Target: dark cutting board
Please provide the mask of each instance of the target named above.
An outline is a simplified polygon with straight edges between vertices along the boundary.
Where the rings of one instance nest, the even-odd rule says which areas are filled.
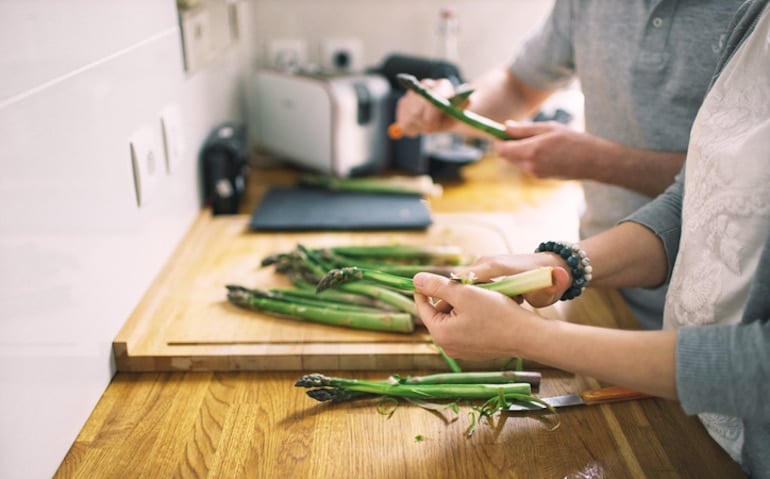
[[[271,187],[257,208],[253,213],[249,225],[250,229],[256,231],[332,231],[423,230],[432,224],[431,212],[421,196],[374,193],[332,191],[319,188],[305,187]]]

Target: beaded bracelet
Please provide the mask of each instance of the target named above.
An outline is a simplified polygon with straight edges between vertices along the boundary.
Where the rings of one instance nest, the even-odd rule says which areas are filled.
[[[579,296],[585,289],[592,278],[592,268],[589,259],[584,251],[574,244],[555,241],[548,241],[542,243],[536,248],[535,252],[552,252],[562,257],[568,265],[572,275],[573,280],[571,285],[564,293],[560,299],[563,300],[570,300]]]

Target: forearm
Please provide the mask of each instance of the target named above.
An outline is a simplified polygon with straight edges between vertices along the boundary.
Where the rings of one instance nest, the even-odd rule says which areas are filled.
[[[553,320],[543,320],[533,315],[527,320],[527,324],[518,329],[521,335],[516,342],[520,346],[515,354],[553,367],[596,378],[609,383],[628,387],[657,396],[672,399],[677,399],[675,372],[676,331],[627,331],[594,327]]]
[[[687,155],[683,152],[669,152],[632,148],[593,136],[594,150],[587,158],[588,163],[583,170],[583,179],[591,180],[623,187],[654,198],[661,193],[673,182],[676,175],[681,169]]]
[[[613,288],[636,287],[656,287],[664,282],[668,273],[668,264],[662,241],[653,231],[637,223],[624,222],[604,232],[581,241],[580,246],[591,260],[593,271],[591,285],[596,287]]]

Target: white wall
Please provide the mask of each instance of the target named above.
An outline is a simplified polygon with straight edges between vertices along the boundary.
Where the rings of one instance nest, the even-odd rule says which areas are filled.
[[[0,303],[0,478],[51,477],[112,377],[111,341],[200,210],[197,150],[211,128],[222,121],[241,119],[243,110],[242,79],[248,66],[247,42],[222,54],[208,69],[189,76],[184,72],[175,0],[0,0]],[[176,172],[162,179],[159,192],[145,207],[137,208],[128,143],[129,135],[143,124],[158,125],[158,112],[168,104],[178,104],[183,116],[184,157]]]
[[[331,37],[354,37],[362,39],[365,66],[374,66],[392,52],[427,56],[435,53],[435,26],[440,6],[454,6],[460,17],[460,65],[467,78],[508,59],[524,35],[549,8],[552,2],[535,0],[391,0],[250,0],[245,34],[251,39],[224,53],[203,71],[190,76],[184,73],[174,0],[0,0],[0,251],[0,478],[51,477],[114,373],[110,343],[200,210],[197,150],[210,129],[222,121],[240,118],[245,110],[248,71],[265,64],[260,55],[270,37],[300,36],[308,41],[311,57],[317,56],[321,40]],[[184,161],[172,175],[164,178],[159,192],[145,208],[136,205],[128,145],[128,136],[141,125],[157,121],[157,113],[168,104],[178,104],[184,117]]]
[[[459,65],[464,76],[469,79],[492,67],[509,61],[516,47],[537,22],[550,10],[553,0],[335,0],[255,0],[255,45],[264,53],[267,49],[267,41],[277,37],[297,37],[307,40],[309,60],[320,63],[320,44],[327,38],[361,38],[363,45],[364,67],[377,66],[390,53],[429,56],[437,54],[437,30],[440,8],[447,7],[454,9],[459,18]]]

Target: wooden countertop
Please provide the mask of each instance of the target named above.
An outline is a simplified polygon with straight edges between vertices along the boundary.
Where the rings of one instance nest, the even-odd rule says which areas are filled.
[[[492,423],[482,422],[470,438],[465,433],[470,424],[469,409],[463,407],[457,415],[448,410],[442,418],[415,405],[403,402],[391,416],[379,414],[374,400],[335,405],[316,403],[293,385],[302,372],[199,372],[117,373],[60,466],[55,477],[249,477],[306,478],[519,477],[524,478],[743,477],[739,467],[714,443],[696,418],[685,415],[677,403],[653,399],[561,410],[557,430],[531,418],[495,417]],[[446,183],[443,197],[430,201],[434,212],[507,212],[547,214],[548,210],[581,201],[579,187],[572,183],[526,179],[497,159],[489,158],[463,169],[464,182]],[[610,327],[634,327],[633,319],[615,291],[592,291],[558,310],[560,315]],[[595,380],[545,368],[539,394],[547,395],[578,391],[600,385]],[[294,177],[291,171],[277,169],[252,172],[244,212],[252,211],[269,184],[290,184]],[[382,380],[382,371],[344,371],[335,375]],[[421,371],[392,371],[401,374],[421,374]]]

